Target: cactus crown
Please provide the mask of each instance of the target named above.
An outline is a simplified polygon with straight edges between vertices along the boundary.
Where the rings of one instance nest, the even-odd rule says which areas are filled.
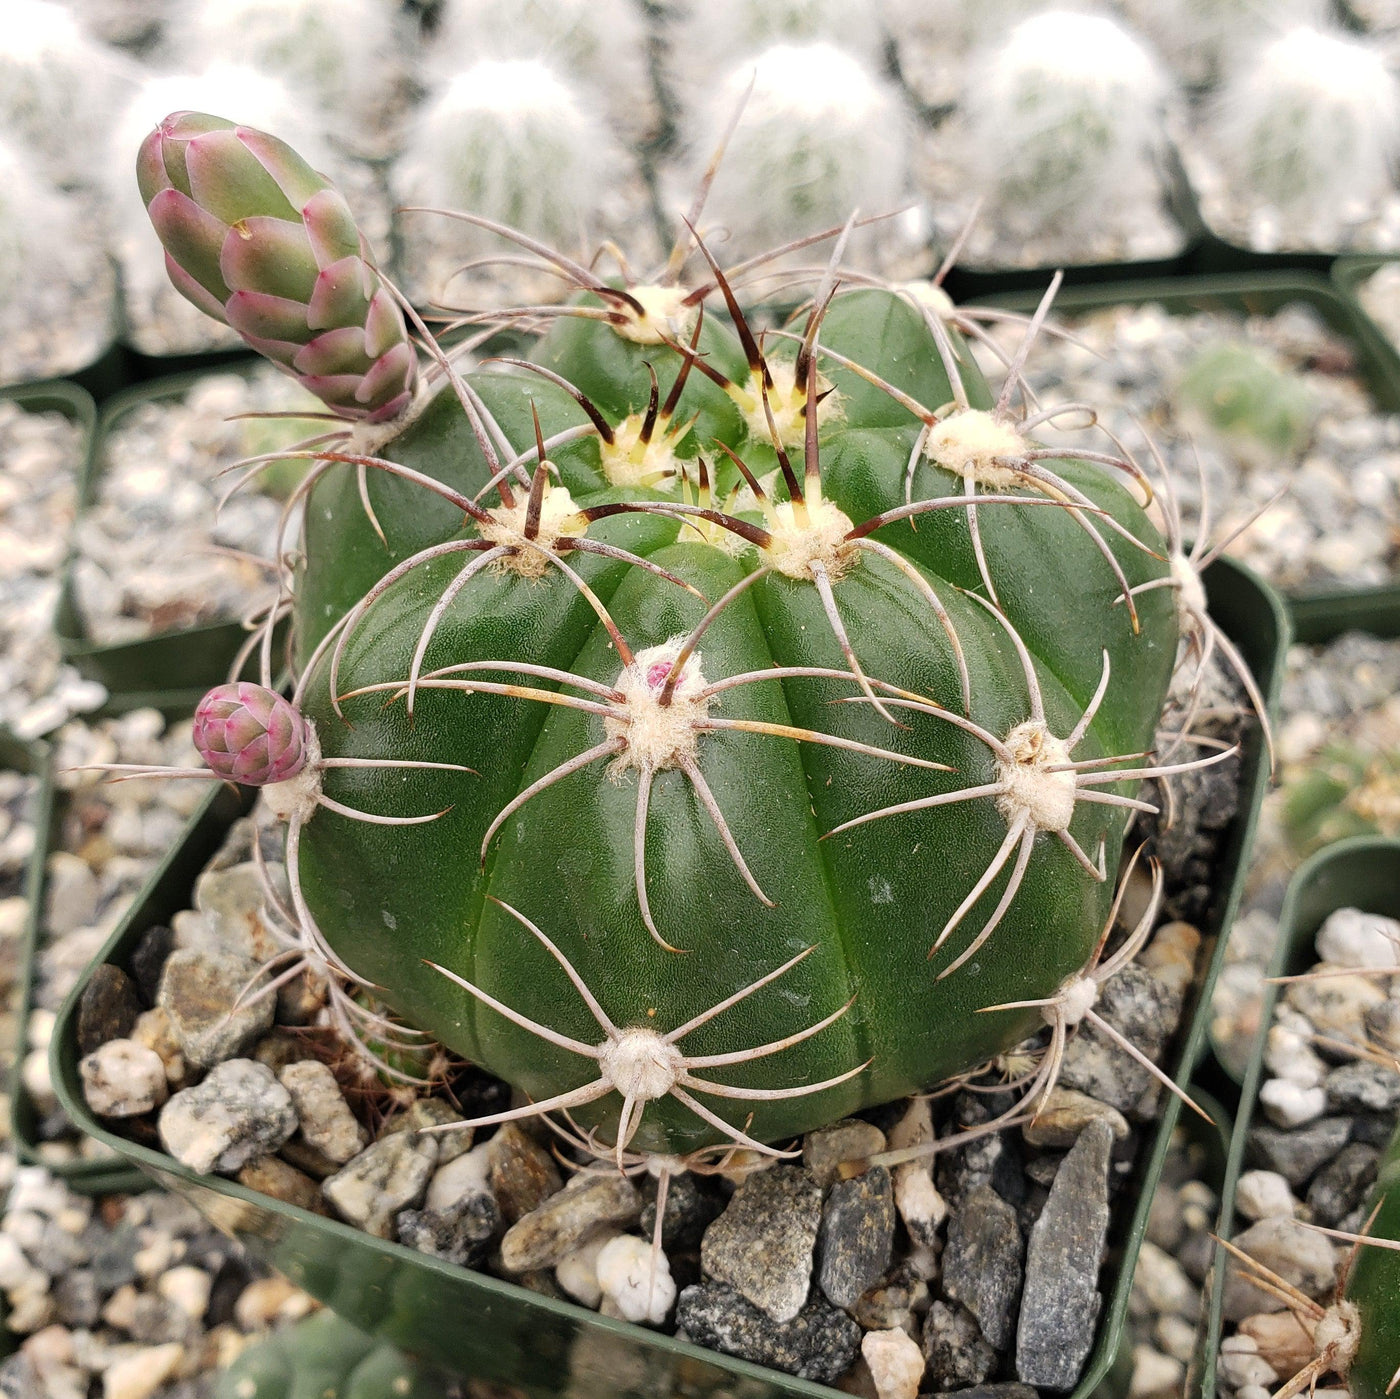
[[[1042,448],[1022,369],[1048,314],[1052,286],[994,394],[974,364],[947,298],[839,280],[852,222],[776,251],[832,242],[831,260],[793,321],[759,330],[740,296],[767,257],[723,271],[700,234],[698,200],[664,268],[614,283],[526,236],[465,214],[574,286],[572,301],[486,317],[541,329],[528,354],[460,372],[408,312],[433,366],[391,415],[280,454],[315,463],[287,504],[311,500],[297,575],[283,579],[263,633],[263,686],[212,696],[205,754],[216,771],[244,764],[287,827],[288,917],[303,957],[349,988],[368,986],[408,1023],[505,1077],[533,1100],[482,1123],[558,1110],[625,1168],[630,1146],[668,1158],[734,1144],[773,1154],[790,1133],[968,1070],[1046,1027],[1052,1038],[1030,1090],[1037,1101],[1053,1082],[1066,1033],[1092,1015],[1098,983],[1132,951],[1103,959],[1120,851],[1139,781],[1194,765],[1150,758],[1184,616],[1172,595],[1196,579],[1145,515],[1146,475],[1118,450]],[[229,218],[282,218],[298,247],[324,243],[306,207],[325,193],[267,137],[184,116],[142,150],[143,184],[177,270],[223,311],[239,291],[308,304],[305,285],[253,285],[228,247]],[[289,702],[269,696],[271,620],[292,607],[298,676]],[[331,407],[377,402],[378,364],[341,375]],[[336,1014],[356,1024],[360,999],[344,991]]]

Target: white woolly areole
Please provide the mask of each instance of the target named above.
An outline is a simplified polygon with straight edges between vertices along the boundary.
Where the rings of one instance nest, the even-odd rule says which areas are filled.
[[[812,567],[815,562],[823,565],[832,581],[839,579],[857,557],[857,548],[845,538],[853,527],[851,519],[830,500],[815,500],[800,507],[789,500],[774,505],[768,527],[774,542],[764,550],[766,562],[787,577],[807,581],[813,578]]]
[[[1359,1310],[1352,1301],[1342,1300],[1329,1307],[1316,1325],[1314,1343],[1316,1354],[1328,1354],[1330,1367],[1345,1380],[1354,1359],[1361,1340],[1361,1318]]]
[[[644,1026],[636,1026],[621,1030],[615,1039],[609,1039],[601,1048],[599,1063],[602,1076],[622,1097],[641,1102],[656,1100],[669,1093],[684,1072],[684,1056],[676,1046],[670,1043],[657,1031]]]
[[[545,485],[537,531],[533,540],[527,540],[524,532],[529,502],[518,497],[514,505],[498,507],[489,511],[490,521],[479,522],[477,528],[481,537],[496,545],[516,547],[516,552],[500,560],[498,565],[524,578],[540,578],[550,565],[541,550],[550,552],[563,534],[577,535],[586,531],[586,525],[567,488]],[[549,469],[547,463],[538,469]]]
[[[667,706],[660,703],[666,680],[686,638],[677,635],[663,644],[638,651],[632,664],[625,668],[614,684],[624,698],[616,707],[623,714],[604,719],[604,731],[610,739],[621,739],[627,745],[609,767],[609,774],[618,781],[630,768],[652,773],[677,766],[682,759],[693,757],[700,737],[694,723],[708,714],[712,700],[701,693],[708,686],[700,668],[701,656],[694,652],[686,660]]]
[[[1097,1001],[1099,992],[1098,984],[1091,976],[1080,976],[1072,979],[1062,986],[1056,1003],[1064,1023],[1071,1026],[1079,1024]]]
[[[1184,553],[1177,551],[1170,556],[1170,574],[1176,585],[1177,606],[1179,629],[1183,635],[1195,631],[1200,624],[1199,619],[1208,614],[1207,598],[1203,583],[1196,567]]]
[[[761,373],[752,373],[748,383],[731,385],[727,391],[743,416],[750,435],[764,443],[771,443],[775,427],[779,440],[785,448],[799,447],[805,443],[806,417],[806,383],[797,384],[795,360],[783,359],[768,360],[768,370],[771,383],[766,392],[767,412]],[[814,389],[819,401],[816,409],[818,425],[823,425],[843,415],[839,394],[831,392],[831,382],[818,373]],[[769,426],[769,412],[774,426]]]
[[[1027,450],[1027,442],[1011,425],[998,419],[989,410],[965,409],[951,414],[931,426],[925,442],[924,453],[935,464],[993,490],[1002,491],[1023,483],[1017,472],[1003,463],[1006,459],[1019,460]]]
[[[1072,759],[1063,740],[1053,735],[1043,722],[1031,720],[1015,726],[1006,737],[1005,744],[1012,754],[1012,761],[998,760],[998,778],[1008,789],[997,798],[998,809],[1009,824],[1023,816],[1038,830],[1058,833],[1068,828],[1074,816],[1076,783],[1073,771],[1050,772],[1045,769],[1072,763]]]
[[[597,1281],[604,1296],[611,1300],[623,1318],[634,1323],[660,1324],[665,1318],[676,1296],[676,1289],[665,1254],[637,1236],[621,1234],[603,1246],[596,1259]]]
[[[266,785],[261,790],[265,802],[276,818],[285,822],[298,817],[303,824],[311,819],[317,808],[317,801],[322,791],[321,749],[313,720],[304,717],[303,766],[295,775],[285,781]]]
[[[698,311],[696,306],[684,304],[690,291],[682,286],[665,286],[657,284],[646,284],[628,288],[628,294],[643,306],[640,314],[624,304],[616,308],[628,317],[624,323],[613,325],[616,331],[623,339],[640,344],[660,344],[664,338],[679,340],[688,337],[693,329]]]
[[[612,443],[600,440],[599,445],[602,470],[610,485],[617,487],[634,487],[654,484],[659,477],[677,473],[674,442],[665,432],[654,432],[651,441],[643,443],[640,436],[645,418],[645,414],[633,413],[616,426]]]

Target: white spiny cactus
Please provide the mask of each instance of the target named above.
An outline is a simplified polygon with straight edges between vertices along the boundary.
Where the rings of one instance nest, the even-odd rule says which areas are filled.
[[[988,199],[988,226],[1003,229],[1011,237],[1060,241],[1069,257],[1127,216],[1158,204],[1157,155],[1165,142],[1164,116],[1172,85],[1154,55],[1116,22],[1100,15],[1050,9],[1019,23],[1001,43],[969,68],[963,96],[963,167],[968,184]]]
[[[1237,56],[1295,25],[1325,23],[1332,6],[1325,0],[1196,0],[1119,0],[1120,6],[1134,26],[1151,39],[1184,81],[1202,85],[1214,82]]]
[[[1209,140],[1233,199],[1251,201],[1249,239],[1265,247],[1286,242],[1332,245],[1345,237],[1344,229],[1371,216],[1393,183],[1393,166],[1400,140],[1400,91],[1378,48],[1365,40],[1303,26],[1271,41],[1258,53],[1242,57],[1209,116]]]
[[[391,97],[398,65],[398,15],[394,0],[184,0],[177,24],[169,30],[173,64],[180,71],[197,71],[214,62],[245,65],[311,96],[329,114],[334,114],[338,132],[347,121],[350,129],[339,134],[362,141],[371,136]]]
[[[399,204],[468,211],[578,253],[597,240],[606,199],[627,181],[632,165],[587,97],[543,61],[535,59],[484,59],[456,75],[420,112],[393,175],[395,194]],[[408,278],[414,291],[442,292],[438,282],[446,270],[431,250],[453,249],[456,265],[476,257],[513,250],[487,231],[427,214],[407,213],[400,216],[407,244]]]
[[[692,187],[752,84],[742,117],[730,138],[706,208],[705,224],[727,228],[732,241],[725,245],[726,257],[741,257],[827,227],[841,225],[855,208],[866,215],[889,214],[908,201],[908,118],[898,92],[848,53],[828,43],[778,44],[737,65],[706,93],[687,132],[692,164],[686,187]],[[887,243],[895,234],[886,224],[877,233]]]
[[[92,39],[66,6],[46,0],[5,0],[0,28],[0,132],[30,152],[43,157],[57,180],[85,182],[96,177],[94,154],[116,108],[134,80],[126,61],[117,53]]]

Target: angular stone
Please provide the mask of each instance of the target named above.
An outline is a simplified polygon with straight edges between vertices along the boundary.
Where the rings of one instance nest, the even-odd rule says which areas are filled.
[[[1377,1175],[1380,1153],[1376,1147],[1353,1141],[1314,1176],[1306,1196],[1307,1203],[1312,1212],[1312,1222],[1334,1229],[1365,1200]]]
[[[302,1060],[285,1066],[278,1075],[278,1080],[290,1095],[298,1117],[302,1139],[334,1162],[342,1165],[364,1148],[368,1137],[351,1111],[330,1068],[319,1060]]]
[[[979,1186],[951,1213],[943,1262],[943,1290],[948,1297],[962,1303],[977,1321],[983,1335],[995,1349],[1006,1349],[1012,1339],[1016,1301],[1021,1288],[1023,1243],[1015,1210],[988,1186]]]
[[[1039,1399],[1037,1391],[1032,1387],[1019,1382],[1008,1381],[999,1383],[985,1384],[953,1391],[948,1395],[946,1399]]]
[[[269,927],[265,915],[267,896],[257,864],[251,861],[206,871],[195,884],[194,907],[208,919],[214,938],[222,946],[260,963],[281,950],[281,945]],[[285,875],[281,866],[268,865],[269,875],[283,874],[281,882],[285,888]]]
[[[236,1177],[239,1183],[250,1189],[317,1214],[329,1214],[317,1181],[276,1156],[264,1156],[250,1162],[241,1169]]]
[[[821,1191],[808,1173],[797,1167],[780,1165],[754,1174],[738,1188],[725,1211],[706,1229],[701,1248],[702,1269],[707,1276],[729,1285],[776,1322],[792,1322],[805,1307],[810,1289],[815,1245],[821,1218]]]
[[[438,1128],[462,1121],[463,1113],[442,1100],[434,1098],[420,1098],[413,1102],[407,1110],[394,1118],[381,1132],[381,1137],[400,1132],[416,1132],[431,1128]],[[475,1130],[468,1125],[453,1131],[432,1131],[431,1135],[438,1145],[438,1162],[445,1164],[462,1155],[472,1147]]]
[[[867,1333],[862,1340],[862,1352],[870,1371],[879,1399],[917,1399],[925,1364],[920,1346],[903,1330],[893,1329]]]
[[[879,1165],[850,1180],[831,1185],[823,1211],[817,1245],[819,1286],[834,1305],[849,1309],[890,1267],[895,1219],[893,1188],[889,1171]]]
[[[173,929],[165,925],[156,925],[147,930],[141,937],[130,957],[131,975],[145,1003],[153,1005],[156,1000],[164,965],[174,945]]]
[[[236,953],[214,949],[202,951],[183,949],[172,952],[165,964],[157,1000],[170,1019],[171,1028],[189,1065],[203,1069],[236,1057],[272,1024],[276,1001],[270,996],[253,999],[260,965]]]
[[[1336,1257],[1332,1244],[1327,1238],[1292,1220],[1274,1217],[1259,1221],[1232,1239],[1236,1247],[1311,1297],[1317,1299],[1329,1294],[1335,1283]],[[1240,1321],[1253,1314],[1281,1311],[1285,1304],[1272,1294],[1264,1292],[1249,1282],[1241,1265],[1231,1258],[1228,1268],[1223,1300],[1224,1315],[1231,1321]]]
[[[1022,1126],[1022,1135],[1028,1144],[1041,1148],[1067,1148],[1073,1146],[1083,1129],[1092,1121],[1101,1120],[1109,1124],[1114,1140],[1125,1140],[1130,1132],[1129,1123],[1118,1110],[1096,1099],[1072,1089],[1056,1087],[1048,1095],[1036,1116]]]
[[[1016,1366],[1019,1379],[1039,1387],[1068,1391],[1075,1385],[1094,1341],[1096,1324],[1103,1300],[1096,1284],[1109,1221],[1108,1172],[1114,1133],[1111,1124],[1100,1117],[1085,1126],[1061,1164],[1053,1186],[1027,1241],[1025,1280],[1017,1335]]]
[[[445,1210],[404,1210],[397,1215],[396,1222],[399,1242],[426,1254],[466,1267],[474,1266],[486,1258],[493,1240],[502,1228],[501,1214],[494,1198],[488,1192],[466,1196],[458,1206]]]
[[[374,1144],[347,1163],[339,1172],[322,1182],[321,1191],[341,1217],[379,1238],[391,1237],[395,1216],[402,1210],[416,1206],[423,1197],[436,1164],[436,1145],[430,1138],[399,1133]]]
[[[630,1181],[618,1173],[577,1175],[566,1188],[511,1225],[500,1245],[502,1266],[512,1274],[553,1267],[592,1233],[606,1226],[622,1226],[635,1222],[641,1213],[642,1199]]]
[[[133,980],[118,967],[108,963],[99,963],[93,970],[80,998],[77,1023],[78,1052],[84,1056],[91,1054],[108,1041],[128,1038],[143,1008]]]
[[[922,1337],[922,1346],[928,1368],[928,1377],[933,1388],[940,1391],[981,1383],[993,1372],[997,1362],[997,1354],[983,1337],[975,1318],[959,1304],[935,1300],[925,1316]]]
[[[492,1139],[490,1183],[492,1191],[508,1225],[539,1207],[547,1198],[560,1190],[563,1183],[557,1167],[548,1152],[512,1122],[503,1125]]]
[[[1060,1080],[1061,1086],[1078,1090],[1126,1114],[1132,1111],[1155,1080],[1150,1072],[1093,1026],[1085,1025],[1067,1044]],[[1151,973],[1131,963],[1106,983],[1095,1011],[1154,1062],[1159,1058],[1176,1023],[1177,1005],[1171,991]]]
[[[296,1129],[297,1119],[289,1096],[266,1067],[244,1059],[232,1059],[215,1067],[200,1084],[177,1092],[162,1109],[158,1124],[161,1141],[169,1153],[196,1172],[232,1174],[254,1158],[274,1153]]]
[[[1382,1113],[1393,1114],[1400,1105],[1400,1073],[1383,1065],[1360,1060],[1337,1067],[1328,1074],[1323,1084],[1327,1100],[1327,1111],[1336,1114]]]
[[[687,1286],[679,1296],[676,1313],[677,1332],[703,1346],[817,1382],[830,1384],[848,1369],[857,1356],[862,1336],[858,1325],[845,1313],[830,1306],[815,1290],[804,1306],[784,1322],[777,1324],[770,1315],[750,1304],[739,1292],[720,1281]]]
[[[1305,1187],[1315,1172],[1341,1150],[1351,1135],[1352,1125],[1349,1119],[1338,1117],[1324,1117],[1291,1132],[1265,1127],[1253,1127],[1248,1136],[1248,1156],[1252,1164],[1281,1174],[1295,1190]]]
[[[1014,1132],[994,1132],[960,1147],[944,1149],[936,1159],[936,1181],[939,1192],[951,1204],[958,1203],[979,1186],[990,1185],[1006,1202],[1016,1205],[1025,1200],[1027,1187],[1021,1143]],[[964,1094],[956,1101],[955,1122],[959,1128],[981,1125],[1012,1104],[1011,1096],[989,1098],[986,1102],[976,1095]]]
[[[166,1101],[168,1088],[165,1066],[158,1054],[130,1039],[118,1038],[101,1044],[80,1061],[79,1066],[85,1100],[96,1115],[112,1118],[129,1118],[152,1111]]]
[[[668,1254],[687,1253],[698,1249],[705,1230],[722,1211],[727,1202],[711,1182],[688,1171],[669,1177],[662,1223],[662,1246]],[[642,1195],[647,1201],[638,1222],[642,1236],[649,1239],[654,1235],[657,1183],[647,1176],[642,1183]]]
[[[843,1162],[863,1159],[885,1148],[885,1135],[876,1126],[858,1119],[844,1119],[829,1126],[807,1133],[803,1143],[802,1162],[820,1187],[824,1190],[838,1180],[839,1168]]]

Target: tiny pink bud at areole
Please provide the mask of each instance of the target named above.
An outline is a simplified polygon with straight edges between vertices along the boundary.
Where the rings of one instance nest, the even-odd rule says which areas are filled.
[[[261,786],[282,782],[296,775],[304,765],[306,724],[300,713],[289,701],[271,689],[251,682],[234,682],[215,687],[204,696],[196,710],[192,735],[194,745],[210,768],[220,776],[242,785]]]

